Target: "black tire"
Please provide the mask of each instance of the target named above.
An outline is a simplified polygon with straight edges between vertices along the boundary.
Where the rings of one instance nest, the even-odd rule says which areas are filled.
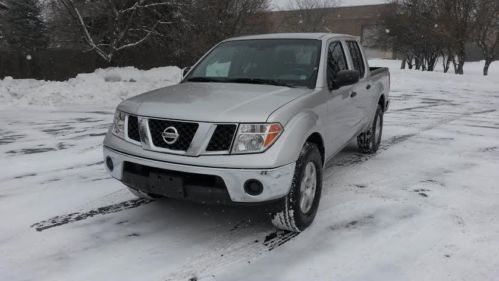
[[[280,202],[277,204],[276,209],[271,215],[271,221],[276,228],[295,232],[300,232],[307,228],[313,221],[317,212],[321,195],[322,184],[323,166],[320,152],[318,148],[315,144],[307,142],[303,147],[297,162],[289,194]],[[308,163],[312,163],[313,167],[315,167],[315,192],[310,192],[310,194],[314,194],[313,200],[307,202],[313,202],[306,205],[310,208],[307,212],[303,212],[300,206],[302,195],[300,191],[304,175],[308,172],[304,171],[308,167]]]
[[[371,126],[367,131],[363,132],[357,137],[357,141],[359,149],[362,153],[368,154],[372,154],[376,153],[379,148],[381,142],[383,126],[383,112],[382,107],[378,105],[374,119]]]

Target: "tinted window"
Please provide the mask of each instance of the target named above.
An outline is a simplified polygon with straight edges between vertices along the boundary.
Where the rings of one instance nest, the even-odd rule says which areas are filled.
[[[327,71],[328,83],[332,83],[336,78],[339,71],[348,69],[346,59],[342,45],[340,42],[334,42],[329,45],[328,52],[328,58]]]
[[[347,44],[352,58],[354,69],[359,71],[361,79],[363,76],[364,78],[365,71],[365,67],[363,57],[357,42],[355,41],[348,41]]]
[[[230,82],[237,83],[241,81],[276,81],[295,86],[301,86],[313,88],[316,82],[321,49],[321,41],[317,40],[273,39],[261,40],[250,40],[230,41],[221,44],[217,47],[201,61],[199,65],[193,70],[186,81],[197,81],[208,80],[205,78],[212,78],[218,82]]]

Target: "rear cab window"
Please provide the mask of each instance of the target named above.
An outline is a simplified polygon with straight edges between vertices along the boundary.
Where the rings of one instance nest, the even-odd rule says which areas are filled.
[[[366,68],[363,56],[357,41],[346,41],[351,56],[353,65],[353,69],[359,71],[361,80],[363,78],[364,78],[366,72]]]

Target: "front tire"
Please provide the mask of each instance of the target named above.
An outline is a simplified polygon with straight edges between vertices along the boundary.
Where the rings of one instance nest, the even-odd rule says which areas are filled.
[[[289,194],[277,205],[277,211],[271,214],[271,221],[276,228],[295,232],[300,232],[307,228],[313,221],[317,212],[321,195],[322,185],[323,166],[320,152],[318,148],[315,144],[307,142],[304,146],[297,161],[294,175]]]
[[[376,153],[379,148],[381,142],[383,126],[383,112],[382,107],[378,105],[374,119],[371,125],[367,131],[363,132],[357,137],[357,141],[359,149],[362,153],[367,154],[372,154]]]

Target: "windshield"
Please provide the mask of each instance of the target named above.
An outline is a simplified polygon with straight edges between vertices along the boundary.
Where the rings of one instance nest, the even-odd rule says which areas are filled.
[[[246,40],[224,42],[211,51],[191,72],[185,81],[198,82],[221,82],[267,84],[282,86],[315,88],[320,56],[321,41],[317,40],[282,39]]]

